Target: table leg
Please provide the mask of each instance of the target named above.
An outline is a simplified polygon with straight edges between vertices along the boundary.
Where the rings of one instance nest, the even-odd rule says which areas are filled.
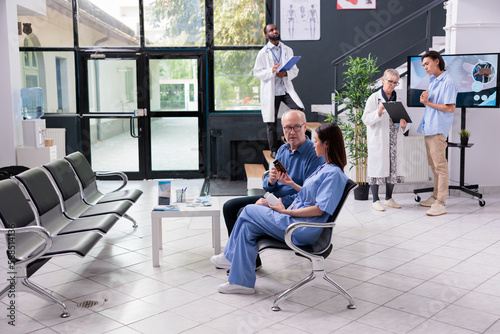
[[[159,267],[159,253],[161,245],[161,218],[152,218],[152,250],[153,266],[155,267]]]
[[[158,227],[159,231],[158,229],[159,243],[159,248],[160,250],[163,249],[163,239],[162,235],[163,237],[162,228],[162,218],[160,218],[159,221]]]
[[[220,220],[220,216],[213,216],[212,219],[212,232],[213,230],[212,237],[212,241],[214,250],[214,254],[217,255],[221,253],[221,239]]]

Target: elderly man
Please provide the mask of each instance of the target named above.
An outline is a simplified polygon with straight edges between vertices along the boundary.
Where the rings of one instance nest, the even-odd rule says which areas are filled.
[[[317,157],[314,148],[314,144],[306,135],[306,118],[304,112],[297,110],[290,110],[285,113],[282,118],[282,126],[287,143],[282,145],[277,152],[276,159],[282,162],[286,169],[288,174],[297,184],[302,185],[306,178],[325,162],[324,157]],[[276,168],[272,166],[268,174],[263,181],[263,187],[265,191],[272,192],[276,197],[280,197],[285,207],[289,206],[293,201],[297,192],[292,187],[281,184],[277,179],[278,173]],[[238,216],[239,211],[248,204],[254,204],[263,196],[249,196],[229,200],[224,204],[223,209],[224,220],[228,230],[228,235],[230,235]],[[229,269],[231,264],[223,256],[215,256],[211,259],[217,268],[224,269]],[[256,269],[260,269],[261,265],[260,258],[257,257]]]

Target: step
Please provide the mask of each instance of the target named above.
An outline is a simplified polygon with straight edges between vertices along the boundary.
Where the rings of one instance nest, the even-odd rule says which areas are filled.
[[[266,171],[265,167],[261,164],[244,164],[245,172],[247,180],[247,189],[262,189],[262,176],[265,172]]]
[[[314,131],[323,123],[317,122],[308,122],[306,126],[306,133],[312,141],[313,140],[314,135]]]
[[[269,169],[275,159],[271,157],[271,151],[269,150],[263,150],[263,154],[265,159],[265,166],[267,162],[267,169]]]

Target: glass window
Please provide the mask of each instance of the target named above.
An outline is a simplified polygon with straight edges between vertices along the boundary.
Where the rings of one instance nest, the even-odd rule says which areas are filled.
[[[199,170],[199,140],[198,117],[160,117],[162,118],[151,117],[151,136],[152,170]]]
[[[172,47],[199,46],[205,46],[205,0],[177,0],[173,1],[157,0],[144,0],[145,34],[146,46],[168,46]]]
[[[150,73],[150,98],[151,111],[198,111],[198,95],[194,92],[198,92],[198,80],[197,59],[154,59],[149,61]]]
[[[89,112],[99,112],[103,113],[118,112],[133,112],[137,107],[137,85],[136,60],[126,59],[116,59],[111,58],[105,59],[88,60],[88,75],[89,81],[88,85],[89,103]]]
[[[90,119],[90,140],[92,160],[92,169],[99,172],[110,171],[116,171],[135,172],[139,170],[138,138],[133,138],[130,134],[130,123],[129,119],[120,119],[107,118],[103,119]]]
[[[25,40],[28,36],[34,43],[30,46],[42,47],[74,47],[73,36],[73,24],[72,5],[71,0],[46,0],[46,10],[45,15],[32,15],[32,12],[20,7],[18,11],[19,37],[19,46],[26,46]]]
[[[76,100],[74,52],[52,52],[48,51],[40,52],[29,52],[21,51],[20,56],[24,61],[21,62],[22,72],[23,87],[40,87],[43,89],[44,101],[44,113],[76,113]]]
[[[214,71],[215,95],[215,110],[260,110],[260,82],[257,78],[253,76],[253,68],[258,50],[233,50],[231,51],[215,51],[214,59],[215,67]]]
[[[139,29],[139,0],[118,2],[106,0],[78,0],[78,16],[79,46],[140,46]]]
[[[265,0],[214,0],[214,44],[217,46],[234,46],[257,45],[265,45],[265,38],[263,34],[263,30],[265,23]]]

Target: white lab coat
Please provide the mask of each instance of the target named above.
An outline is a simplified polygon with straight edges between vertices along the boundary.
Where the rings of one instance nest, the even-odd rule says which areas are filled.
[[[380,118],[378,115],[379,104],[385,101],[379,89],[368,98],[362,118],[367,127],[367,142],[368,150],[367,173],[368,177],[389,177],[390,171],[389,122],[390,117],[385,109]],[[397,167],[396,176],[406,176],[406,164],[404,148],[404,141],[403,130],[399,126],[397,138]],[[409,125],[405,130],[408,130]]]
[[[275,100],[275,83],[276,73],[272,73],[272,69],[276,61],[275,60],[272,54],[271,48],[275,46],[269,42],[258,52],[253,72],[255,77],[261,80],[260,94],[261,108],[263,120],[266,123],[275,123],[275,112],[274,108]],[[303,104],[295,90],[291,81],[298,75],[299,70],[295,64],[291,70],[287,71],[287,75],[283,79],[284,85],[286,91],[297,105],[304,109]],[[293,49],[280,42],[282,50],[281,66],[284,66],[289,59],[293,57]],[[282,103],[280,107],[280,111],[289,109]]]

